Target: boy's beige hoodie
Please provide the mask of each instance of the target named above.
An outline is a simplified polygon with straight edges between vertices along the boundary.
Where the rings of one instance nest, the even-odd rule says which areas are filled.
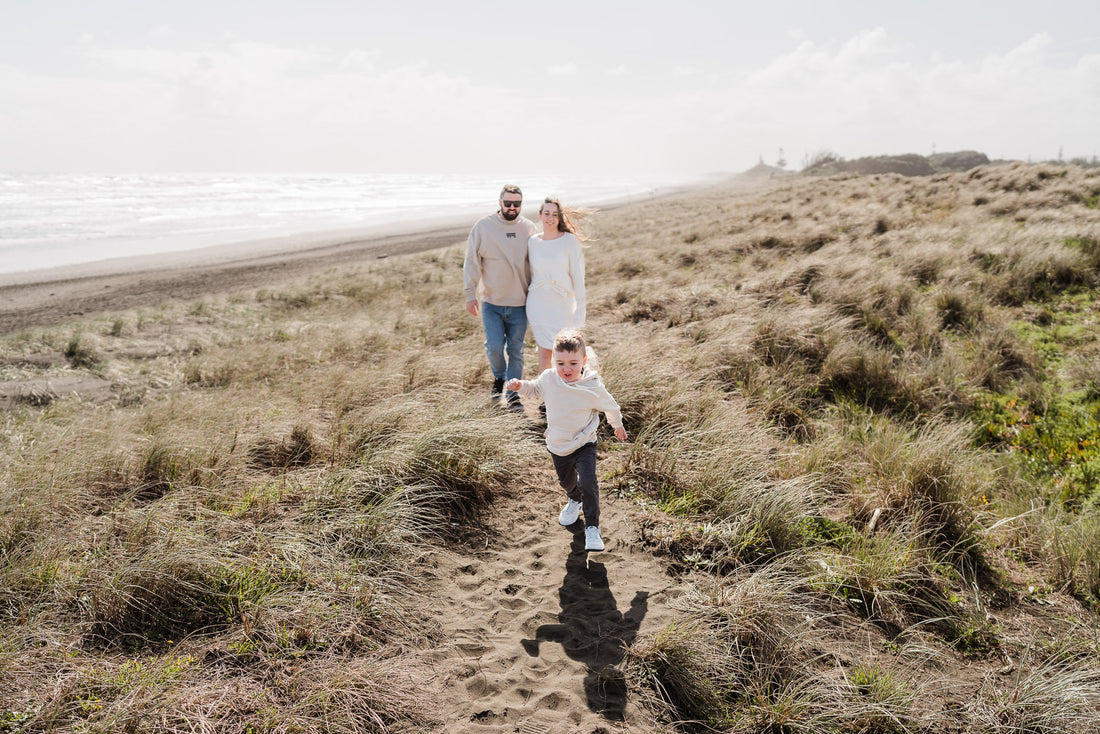
[[[533,381],[522,380],[518,392],[521,396],[541,398],[546,406],[547,427],[545,435],[548,450],[555,455],[567,456],[583,445],[595,441],[600,411],[605,413],[608,423],[614,428],[621,428],[623,424],[619,406],[604,386],[597,371],[589,366],[576,382],[566,383],[553,368],[546,370]]]

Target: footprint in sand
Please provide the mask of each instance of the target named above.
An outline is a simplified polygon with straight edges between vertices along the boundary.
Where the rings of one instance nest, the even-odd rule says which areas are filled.
[[[529,608],[531,603],[523,599],[506,597],[498,601],[498,603],[501,607],[514,612]]]
[[[543,696],[538,699],[538,708],[552,711],[556,711],[568,707],[570,702],[559,693],[555,692]]]
[[[534,637],[537,630],[541,625],[551,624],[558,621],[558,615],[551,612],[543,608],[540,608],[523,621],[520,630],[525,636]]]
[[[478,657],[483,655],[493,649],[490,643],[485,637],[484,631],[479,629],[460,629],[455,631],[454,636],[455,642],[454,647],[465,656],[470,657]]]

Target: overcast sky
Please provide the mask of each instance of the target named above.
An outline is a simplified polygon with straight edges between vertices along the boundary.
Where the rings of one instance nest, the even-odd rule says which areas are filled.
[[[788,0],[673,2],[590,0],[464,2],[344,0],[0,0],[0,172],[49,172],[436,172],[476,174],[518,170],[548,173],[729,172],[776,161],[781,147],[791,169],[824,150],[849,158],[878,154],[978,149],[993,158],[1043,159],[1100,155],[1100,0],[925,0],[921,2]]]

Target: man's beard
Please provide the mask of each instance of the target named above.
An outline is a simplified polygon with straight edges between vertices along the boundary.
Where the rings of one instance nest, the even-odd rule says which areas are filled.
[[[518,218],[519,214],[520,213],[518,209],[502,209],[501,214],[502,218],[507,221],[513,221]]]

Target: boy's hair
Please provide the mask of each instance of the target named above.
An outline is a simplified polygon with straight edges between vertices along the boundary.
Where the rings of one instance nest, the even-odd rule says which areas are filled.
[[[579,354],[586,354],[586,343],[583,335],[579,330],[573,329],[564,329],[556,335],[553,347],[553,351],[558,352],[571,352]]]

